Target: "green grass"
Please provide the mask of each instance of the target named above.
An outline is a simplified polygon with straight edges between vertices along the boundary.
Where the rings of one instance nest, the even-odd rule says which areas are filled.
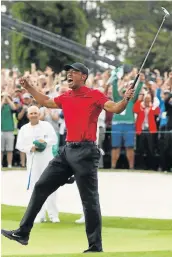
[[[89,257],[171,257],[172,252],[170,251],[158,251],[160,252],[155,251],[152,251],[148,252],[127,252],[109,253],[96,253],[98,254],[93,253],[89,253]],[[27,255],[27,257],[82,257],[85,255],[81,254],[52,254],[54,255],[49,254],[47,255]],[[13,257],[23,257],[23,255],[13,255]]]
[[[149,257],[172,257],[172,220],[164,220],[142,219],[131,218],[109,217],[103,217],[103,228],[102,233],[104,249],[105,253],[89,254],[90,257]],[[87,238],[86,240],[84,225],[78,225],[73,222],[80,216],[72,214],[60,214],[61,223],[57,224],[53,224],[48,222],[43,224],[36,224],[33,228],[28,246],[22,246],[15,242],[2,237],[2,256],[19,257],[80,257],[84,255],[80,253],[87,248]],[[2,227],[6,229],[15,229],[17,228],[25,210],[23,207],[13,207],[5,205],[2,205]]]
[[[25,171],[26,169],[27,168],[18,167],[14,167],[10,168],[6,167],[2,167],[1,170],[4,171]]]

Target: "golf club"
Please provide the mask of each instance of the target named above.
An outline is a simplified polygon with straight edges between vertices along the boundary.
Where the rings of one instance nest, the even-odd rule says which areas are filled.
[[[164,22],[167,16],[170,16],[170,13],[163,7],[161,7],[163,11],[165,14],[163,18],[162,22],[157,32],[153,41],[147,54],[143,62],[137,75],[131,87],[132,88],[134,88],[137,82],[141,72],[143,68],[148,57],[153,46],[159,33]]]

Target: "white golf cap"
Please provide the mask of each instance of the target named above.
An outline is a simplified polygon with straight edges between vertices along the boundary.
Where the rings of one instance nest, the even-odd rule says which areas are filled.
[[[31,95],[28,93],[24,93],[23,96],[23,98],[31,98]]]

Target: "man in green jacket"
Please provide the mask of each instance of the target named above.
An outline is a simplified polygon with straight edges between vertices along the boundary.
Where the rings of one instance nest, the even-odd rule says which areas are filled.
[[[134,98],[130,100],[126,108],[122,113],[113,115],[112,124],[112,162],[111,167],[116,169],[116,165],[120,155],[120,152],[122,145],[126,148],[126,154],[128,161],[129,165],[129,169],[133,169],[134,167],[134,150],[135,128],[135,119],[133,111],[133,106],[137,99],[144,83],[145,79],[144,73],[140,75],[140,80],[137,86],[135,91]],[[126,90],[126,88],[122,88],[121,93],[121,95],[118,91],[118,81],[117,74],[113,73],[112,80],[111,80],[113,91],[113,99],[115,102],[119,102],[122,98]]]

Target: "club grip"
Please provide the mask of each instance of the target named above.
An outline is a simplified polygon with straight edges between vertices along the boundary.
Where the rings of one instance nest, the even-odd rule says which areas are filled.
[[[133,89],[135,86],[137,82],[140,75],[140,73],[138,73],[134,80],[134,81],[131,87]]]
[[[140,73],[138,73],[134,80],[133,85],[132,83],[131,89],[135,89],[134,88],[137,82],[140,75]],[[127,102],[128,101],[131,99],[127,98]]]

